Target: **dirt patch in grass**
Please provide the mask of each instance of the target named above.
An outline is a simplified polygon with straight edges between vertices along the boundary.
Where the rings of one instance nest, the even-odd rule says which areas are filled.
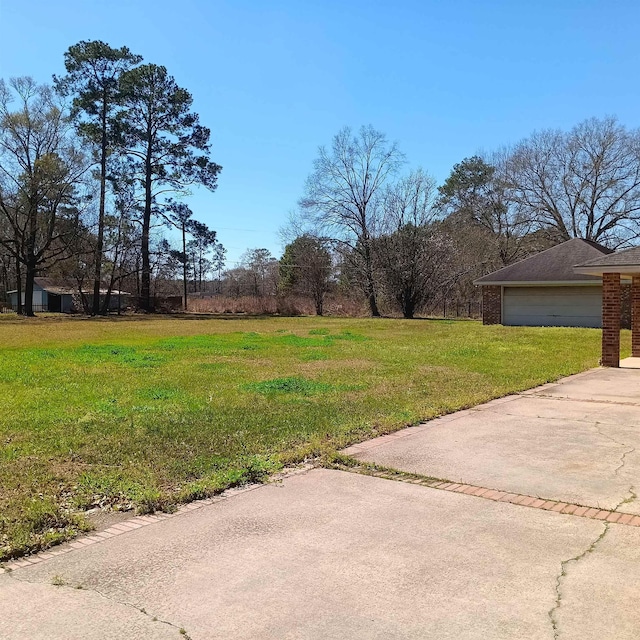
[[[86,513],[85,516],[87,520],[90,524],[93,530],[97,532],[103,531],[114,525],[129,519],[132,517],[132,512],[120,511],[111,511],[96,509]]]
[[[378,365],[375,361],[363,359],[351,358],[353,359],[338,360],[322,359],[306,362],[298,366],[298,371],[305,371],[311,373],[325,371],[354,371],[373,370]]]

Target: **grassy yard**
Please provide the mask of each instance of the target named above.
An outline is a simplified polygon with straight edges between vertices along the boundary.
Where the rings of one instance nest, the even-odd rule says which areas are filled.
[[[216,493],[226,487],[263,477],[273,469],[397,428],[595,366],[600,352],[600,331],[584,329],[484,327],[472,321],[300,318],[253,318],[151,317],[91,320],[64,318],[20,319],[0,316],[0,560],[67,538],[86,525],[82,512],[95,506],[123,509],[153,510]],[[629,351],[629,334],[623,333],[624,351]]]

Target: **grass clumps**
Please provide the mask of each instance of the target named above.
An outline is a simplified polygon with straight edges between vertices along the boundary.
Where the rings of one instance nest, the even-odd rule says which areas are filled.
[[[275,460],[259,456],[250,456],[231,468],[223,469],[191,482],[182,487],[178,496],[178,501],[185,502],[213,497],[230,488],[263,482],[268,476],[282,468],[282,464]]]
[[[266,395],[284,394],[311,395],[328,392],[334,389],[332,385],[299,377],[284,377],[258,382],[245,385],[245,389]]]
[[[25,553],[38,551],[75,537],[78,533],[89,531],[92,527],[82,515],[65,508],[50,497],[33,497],[22,502],[20,512],[10,514],[0,514],[0,561],[18,557]]]

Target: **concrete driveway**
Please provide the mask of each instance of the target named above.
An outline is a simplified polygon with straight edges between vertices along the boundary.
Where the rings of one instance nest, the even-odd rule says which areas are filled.
[[[97,638],[426,639],[634,639],[640,637],[640,518],[634,490],[639,483],[640,371],[594,370],[536,390],[490,403],[350,448],[356,458],[440,479],[380,472],[378,477],[339,470],[315,469],[287,477],[283,482],[233,493],[227,498],[189,505],[176,515],[136,518],[39,558],[14,564],[14,570],[0,575],[0,638],[56,639]]]
[[[346,451],[357,458],[404,470],[501,490],[613,510],[625,500],[625,511],[640,515],[640,502],[634,499],[636,485],[640,492],[640,370],[624,369],[598,369],[492,402],[352,447]]]

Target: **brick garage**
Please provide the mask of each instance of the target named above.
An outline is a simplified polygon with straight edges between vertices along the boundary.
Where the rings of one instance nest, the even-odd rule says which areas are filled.
[[[574,326],[598,328],[602,326],[602,281],[601,276],[574,272],[574,266],[588,261],[605,257],[613,253],[602,245],[580,239],[573,239],[480,278],[474,283],[482,288],[483,312],[483,324],[499,324],[521,326]],[[631,328],[631,286],[630,281],[621,285],[620,323],[623,328]]]

